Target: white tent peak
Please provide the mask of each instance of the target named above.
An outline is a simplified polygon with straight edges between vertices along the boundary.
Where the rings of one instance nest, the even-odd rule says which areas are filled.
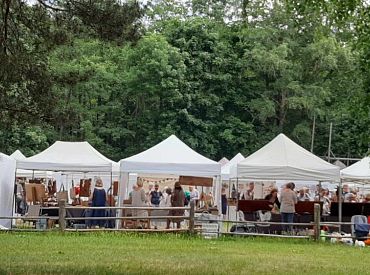
[[[230,177],[231,169],[232,167],[240,162],[246,158],[240,153],[238,153],[226,164],[221,168],[221,174],[222,180],[228,180]]]
[[[19,150],[17,148],[17,150],[13,152],[13,153],[9,156],[15,159],[16,160],[22,160],[26,159],[25,155]]]
[[[231,175],[233,176],[244,177],[249,179],[262,180],[277,179],[298,180],[339,181],[339,168],[321,159],[297,144],[283,134],[280,134],[267,144],[238,164],[237,163],[236,175]]]
[[[217,162],[221,164],[221,166],[222,166],[226,165],[229,161],[226,157],[224,157]]]
[[[17,168],[25,169],[38,170],[65,171],[75,171],[88,172],[101,171],[99,172],[108,171],[112,171],[113,162],[99,152],[86,141],[80,142],[76,142],[56,141],[55,143],[43,151],[35,155],[24,160],[17,161]]]
[[[342,170],[341,171],[341,177],[348,180],[352,180],[356,181],[356,180],[368,182],[370,183],[370,157],[364,157],[364,158],[348,167]]]
[[[121,168],[124,172],[149,173],[161,173],[163,174],[167,173],[181,175],[186,175],[201,176],[199,175],[210,176],[219,175],[221,165],[218,163],[203,156],[195,151],[174,135],[171,135],[160,143],[140,153],[122,160],[121,161]]]

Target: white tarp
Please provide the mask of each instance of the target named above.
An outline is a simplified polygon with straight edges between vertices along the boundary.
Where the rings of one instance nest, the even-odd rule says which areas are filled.
[[[112,172],[112,161],[104,156],[96,150],[87,142],[68,142],[56,141],[54,144],[40,153],[26,159],[17,161],[17,168],[23,169],[34,170],[63,171],[95,172]]]
[[[284,179],[296,180],[331,181],[329,182],[339,181],[340,176],[339,167],[333,165],[321,159],[295,143],[283,134],[280,134],[266,145],[235,166],[237,168],[232,170],[236,174],[231,177],[245,178],[253,180],[286,180]]]
[[[15,174],[16,161],[12,158],[4,154],[0,153],[0,216],[13,216],[12,206],[13,206]],[[11,227],[11,220],[0,219],[0,224],[2,227],[9,228]]]
[[[231,171],[231,167],[237,164],[246,158],[240,153],[239,153],[233,157],[229,162],[222,166],[221,171],[221,176],[222,180],[229,180]]]
[[[171,136],[149,149],[143,152],[128,158],[121,160],[120,164],[121,166],[121,171],[132,173],[159,174],[168,174],[190,176],[199,176],[208,177],[219,176],[220,174],[221,165],[220,164],[201,155],[193,150],[174,135]]]
[[[365,183],[370,183],[370,157],[366,157],[348,167],[342,170],[341,171],[341,177],[345,180],[357,181]]]

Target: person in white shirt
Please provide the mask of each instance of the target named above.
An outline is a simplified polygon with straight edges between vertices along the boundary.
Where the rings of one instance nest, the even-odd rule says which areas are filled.
[[[199,200],[200,197],[199,192],[197,189],[192,186],[190,186],[189,188],[190,194],[191,192],[190,197],[190,201],[195,201]]]

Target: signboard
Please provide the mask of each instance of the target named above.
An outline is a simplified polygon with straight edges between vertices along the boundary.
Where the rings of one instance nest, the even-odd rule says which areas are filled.
[[[183,185],[197,186],[212,187],[213,185],[213,178],[200,177],[186,176],[180,176],[179,179],[180,184]]]

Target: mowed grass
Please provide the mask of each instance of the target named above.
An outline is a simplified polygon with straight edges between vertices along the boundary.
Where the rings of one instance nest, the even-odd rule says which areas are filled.
[[[305,273],[314,274],[370,274],[370,248],[361,248],[335,244],[321,243],[305,240],[297,240],[258,238],[227,237],[214,240],[208,240],[187,235],[155,234],[88,233],[67,233],[63,235],[59,233],[0,233],[0,274],[168,274],[267,274]]]

